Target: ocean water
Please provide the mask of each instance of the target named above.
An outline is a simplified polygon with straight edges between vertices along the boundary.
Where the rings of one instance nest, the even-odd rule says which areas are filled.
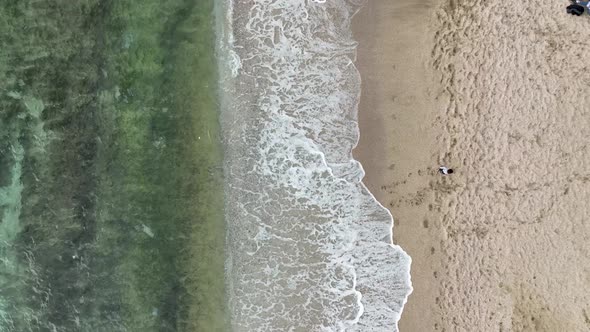
[[[351,19],[362,3],[342,0],[236,1],[227,0],[218,4],[218,50],[222,89],[221,123],[225,154],[227,253],[226,270],[231,328],[236,331],[395,331],[402,309],[411,290],[409,270],[411,259],[401,248],[392,244],[392,216],[372,195],[361,182],[364,172],[360,163],[353,159],[351,152],[358,141],[357,107],[361,89],[360,75],[354,65],[356,44],[351,35]]]
[[[2,2],[0,13],[0,192],[0,332],[78,332],[227,331],[224,273],[224,238],[222,155],[217,108],[217,66],[214,53],[215,35],[213,0],[74,1],[66,0],[21,0]]]
[[[0,98],[0,331],[111,331],[393,331],[410,289],[408,256],[391,242],[392,217],[362,185],[363,169],[350,155],[358,140],[357,109],[361,78],[353,64],[356,42],[351,38],[350,19],[360,4],[348,1],[205,1],[177,0],[50,2],[26,0],[6,3],[0,14]],[[217,60],[214,53],[214,3],[217,11]],[[217,68],[221,79],[221,94],[217,95]],[[226,161],[222,164],[221,135]],[[218,113],[218,96],[223,110]]]

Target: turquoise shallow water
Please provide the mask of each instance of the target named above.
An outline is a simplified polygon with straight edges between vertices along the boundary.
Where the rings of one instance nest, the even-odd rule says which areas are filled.
[[[25,1],[3,1],[0,16],[0,150],[0,331],[222,331],[226,329],[224,278],[224,233],[222,179],[222,154],[219,136],[214,49],[213,1],[56,1]]]

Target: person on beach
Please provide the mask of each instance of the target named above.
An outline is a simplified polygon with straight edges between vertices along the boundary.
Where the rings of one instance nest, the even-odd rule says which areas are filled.
[[[446,166],[440,166],[439,169],[439,173],[443,174],[444,175],[449,175],[453,173],[454,172],[453,169],[445,167]]]

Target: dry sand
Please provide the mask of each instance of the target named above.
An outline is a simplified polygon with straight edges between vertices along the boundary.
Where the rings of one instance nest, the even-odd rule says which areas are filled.
[[[399,324],[402,331],[590,331],[590,206],[590,93],[590,37],[590,17],[572,17],[564,13],[567,2],[540,2],[530,6],[520,1],[491,0],[483,1],[442,0],[369,0],[355,19],[355,37],[359,42],[358,65],[363,81],[360,111],[361,140],[355,154],[366,170],[365,183],[382,203],[390,209],[395,219],[394,238],[413,258],[412,277],[414,287]],[[444,178],[435,172],[440,163],[456,168],[456,174]]]

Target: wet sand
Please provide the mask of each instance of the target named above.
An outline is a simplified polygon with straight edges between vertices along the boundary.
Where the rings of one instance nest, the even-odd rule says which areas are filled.
[[[587,147],[590,134],[590,96],[585,93],[590,77],[583,56],[590,53],[590,42],[580,38],[578,31],[588,31],[590,20],[565,15],[565,3],[540,3],[521,12],[513,11],[519,4],[493,0],[480,3],[458,1],[371,0],[355,18],[355,37],[359,42],[357,65],[363,80],[359,117],[361,139],[354,153],[366,170],[365,183],[380,201],[390,209],[395,219],[394,240],[413,257],[412,278],[414,291],[410,296],[399,325],[400,331],[583,331],[590,328],[590,295],[585,286],[590,280],[589,240],[590,158]],[[442,177],[435,170],[441,163],[456,168],[454,176]]]
[[[394,217],[394,242],[402,247],[412,258],[412,281],[414,289],[405,307],[399,326],[400,331],[430,331],[434,323],[436,281],[433,276],[433,267],[436,261],[432,254],[432,247],[437,248],[436,234],[432,234],[427,201],[433,201],[434,195],[429,183],[435,177],[433,167],[437,165],[432,156],[434,150],[437,130],[433,123],[437,109],[434,96],[437,88],[427,63],[434,37],[429,32],[429,16],[423,14],[432,12],[434,2],[420,2],[413,0],[394,1],[378,0],[368,2],[355,18],[354,27],[355,38],[359,41],[357,56],[357,65],[362,77],[362,93],[359,108],[359,123],[361,130],[361,138],[354,154],[356,159],[360,160],[366,172],[364,182],[383,205],[390,209]]]

